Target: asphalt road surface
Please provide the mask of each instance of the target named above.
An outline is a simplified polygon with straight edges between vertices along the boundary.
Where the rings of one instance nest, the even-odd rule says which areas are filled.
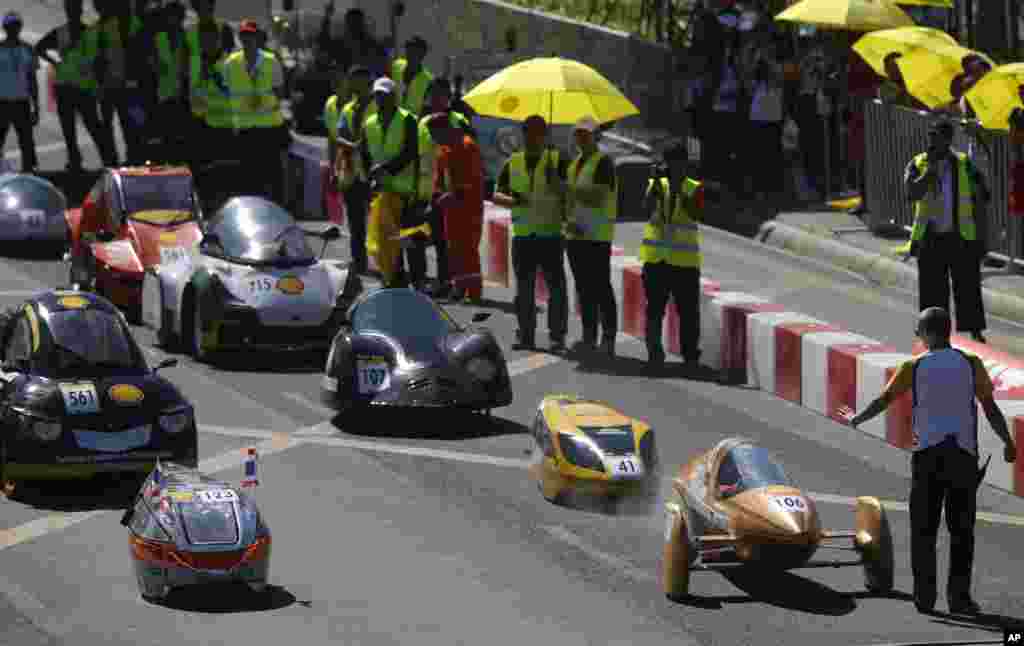
[[[335,420],[316,404],[321,365],[303,356],[266,354],[240,357],[214,368],[187,360],[165,372],[197,406],[203,469],[228,479],[241,479],[242,449],[257,445],[262,453],[259,500],[274,534],[270,599],[258,603],[242,589],[222,588],[175,595],[164,607],[141,601],[129,565],[127,531],[118,524],[123,495],[100,484],[20,488],[13,499],[0,500],[0,645],[210,644],[554,644],[849,645],[960,640],[999,640],[1002,625],[1024,618],[1024,563],[1019,559],[1024,511],[1022,501],[985,489],[978,526],[975,595],[988,614],[976,620],[917,615],[910,600],[908,517],[900,504],[891,511],[897,555],[896,594],[881,598],[865,594],[859,568],[800,571],[757,579],[696,572],[691,582],[695,600],[681,605],[664,599],[658,584],[663,515],[617,517],[548,505],[526,476],[527,427],[543,394],[569,390],[606,400],[654,424],[663,463],[672,467],[728,435],[743,434],[776,451],[802,487],[818,500],[825,526],[845,530],[853,525],[852,496],[871,495],[899,503],[908,495],[908,457],[878,440],[756,391],[679,378],[652,379],[643,373],[643,347],[623,339],[614,364],[585,364],[545,354],[508,351],[516,400],[490,420],[468,414],[382,414],[359,426]],[[878,292],[857,280],[766,250],[756,253],[741,242],[706,239],[706,274],[728,287],[757,292],[873,337],[907,345],[913,312],[911,295]],[[0,306],[14,306],[31,293],[65,282],[66,268],[53,257],[14,257],[7,249],[0,261]],[[512,342],[511,290],[488,286],[486,307],[499,340]],[[137,328],[137,336],[154,360],[164,356],[149,332]],[[940,579],[944,579],[947,540],[940,539]],[[620,228],[625,246],[637,235],[633,226]],[[466,320],[473,310],[454,305],[454,316]],[[52,169],[64,165],[58,150],[50,157]],[[996,331],[1010,339],[1015,332],[1008,324]],[[40,23],[52,10],[35,5]],[[330,253],[343,258],[343,243]]]

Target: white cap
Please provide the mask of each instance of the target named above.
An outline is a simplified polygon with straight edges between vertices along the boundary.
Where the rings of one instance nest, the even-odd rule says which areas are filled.
[[[394,94],[396,90],[396,86],[393,80],[386,77],[382,77],[377,79],[374,83],[372,90],[373,94],[379,92],[389,94]]]
[[[581,130],[593,133],[597,131],[599,125],[593,117],[589,116],[585,116],[580,118],[575,125],[575,130]]]

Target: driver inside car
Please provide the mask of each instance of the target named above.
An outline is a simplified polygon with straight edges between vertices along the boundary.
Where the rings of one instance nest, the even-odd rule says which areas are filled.
[[[720,465],[719,474],[719,492],[724,497],[735,495],[739,491],[741,476],[735,462],[730,454],[725,457]]]

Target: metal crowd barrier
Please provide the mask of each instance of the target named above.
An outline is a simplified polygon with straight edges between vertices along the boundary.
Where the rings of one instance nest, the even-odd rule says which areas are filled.
[[[866,103],[866,187],[871,229],[877,231],[895,226],[909,229],[913,222],[913,212],[903,184],[904,171],[907,164],[914,156],[926,150],[928,125],[944,116],[886,104],[876,100]],[[1009,216],[1009,177],[1011,150],[1008,137],[1003,133],[984,130],[963,122],[955,122],[954,150],[970,154],[988,182],[993,197],[987,212],[990,255],[1008,262],[1011,268],[1022,256],[1022,231],[1020,219]]]

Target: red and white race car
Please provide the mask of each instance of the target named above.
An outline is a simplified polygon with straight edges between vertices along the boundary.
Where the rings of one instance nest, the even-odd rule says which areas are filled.
[[[66,211],[70,250],[65,259],[70,261],[69,283],[83,289],[94,290],[125,310],[129,317],[138,320],[143,278],[147,268],[176,261],[191,253],[202,237],[200,225],[202,214],[192,175],[187,167],[148,165],[106,169],[87,196],[81,208]]]

